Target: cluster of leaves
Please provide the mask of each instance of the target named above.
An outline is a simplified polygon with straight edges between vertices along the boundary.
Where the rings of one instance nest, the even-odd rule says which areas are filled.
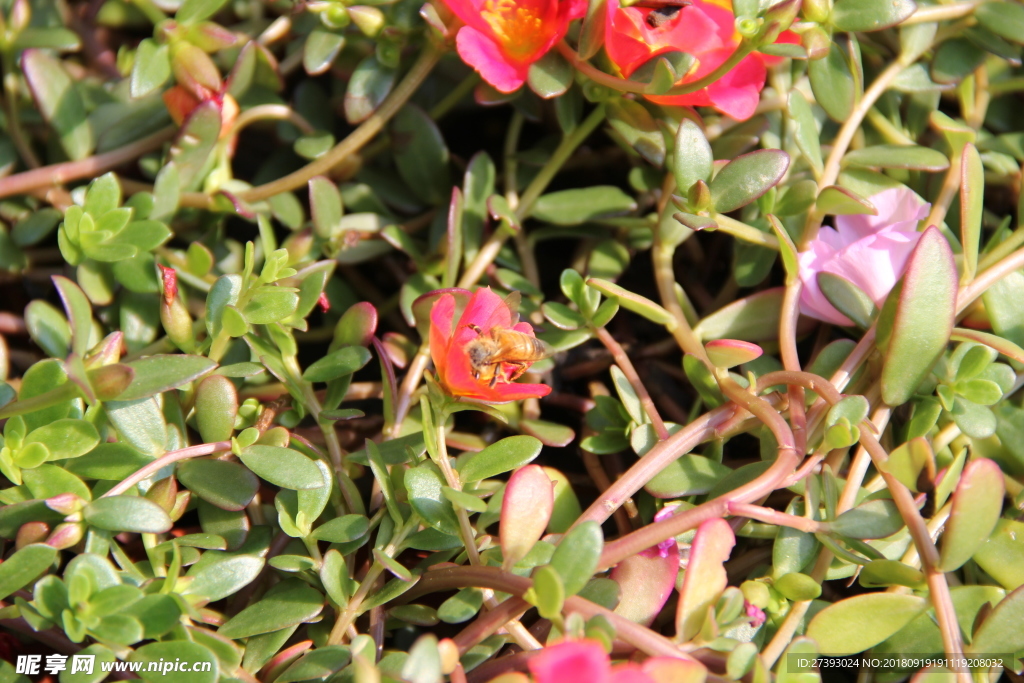
[[[445,6],[416,0],[283,2],[107,0],[101,3],[0,0],[0,57],[4,70],[0,184],[0,333],[0,619],[16,654],[37,640],[59,652],[96,655],[94,673],[61,671],[60,683],[98,683],[103,662],[208,661],[205,672],[140,672],[145,680],[377,683],[524,679],[528,659],[508,650],[580,637],[686,663],[670,680],[817,681],[813,655],[976,655],[1000,661],[977,676],[991,680],[1024,664],[1024,412],[1018,394],[1024,362],[1024,228],[1019,204],[1024,122],[1018,107],[1024,7],[1000,0],[929,5],[905,0],[733,1],[740,47],[776,57],[756,115],[745,122],[660,101],[697,62],[684,46],[657,55],[626,79],[600,69],[608,2],[593,0],[563,46],[534,63],[520,91],[500,94],[444,50],[458,27]],[[455,400],[429,371],[432,305],[478,285],[521,296],[520,314],[556,352],[529,368],[556,389],[548,400],[498,406]],[[819,273],[820,292],[852,326],[829,326],[798,315],[805,256],[824,220],[879,214],[873,198],[893,189],[930,201],[929,219],[890,294],[875,301],[851,277]],[[913,672],[897,663],[875,673],[896,682]],[[27,680],[3,661],[3,678]],[[773,43],[789,27],[797,41]]]

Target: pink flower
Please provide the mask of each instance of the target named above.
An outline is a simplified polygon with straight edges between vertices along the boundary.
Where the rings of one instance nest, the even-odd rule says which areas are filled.
[[[606,52],[623,76],[628,78],[643,64],[658,55],[673,51],[683,51],[697,58],[697,67],[680,80],[680,84],[698,80],[715,70],[731,56],[740,43],[740,37],[735,28],[735,20],[729,0],[696,0],[672,13],[641,6],[621,7],[618,0],[609,0],[605,39]],[[770,58],[754,53],[747,56],[721,78],[699,91],[685,95],[648,97],[661,104],[690,106],[710,106],[739,121],[748,118],[755,112],[766,77],[766,64]],[[777,42],[800,42],[794,33],[784,32]]]
[[[662,680],[691,680],[685,673],[695,668],[704,669],[697,661],[667,657],[656,657],[648,659],[641,664],[627,663],[611,666],[610,658],[598,640],[566,641],[546,647],[528,661],[528,667],[536,683],[655,683]]]
[[[744,601],[745,615],[751,619],[751,625],[756,628],[765,622],[766,616],[763,610],[755,605],[747,601]]]
[[[440,384],[449,394],[489,403],[500,403],[545,396],[552,390],[547,385],[519,383],[511,381],[531,363],[524,363],[525,367],[517,367],[507,362],[501,362],[487,369],[496,376],[494,382],[488,377],[477,377],[469,357],[470,344],[479,338],[492,339],[494,329],[506,329],[534,338],[532,326],[524,321],[513,324],[512,312],[504,300],[488,288],[480,288],[473,293],[457,323],[455,321],[456,298],[451,291],[444,294],[433,303],[430,314],[430,350]]]
[[[902,187],[886,190],[869,198],[878,211],[876,215],[836,216],[836,228],[823,227],[818,236],[799,257],[800,276],[803,286],[799,307],[803,314],[833,324],[847,326],[854,324],[831,305],[820,289],[817,279],[819,273],[826,272],[842,277],[858,287],[879,307],[904,272],[909,257],[922,234],[916,228],[918,221],[926,217],[930,205],[921,201],[913,191]]]
[[[456,36],[457,51],[464,61],[478,71],[484,80],[501,92],[510,93],[521,87],[527,78],[529,67],[548,52],[552,46],[564,37],[570,21],[581,16],[585,12],[586,4],[583,0],[443,0],[464,24]]]

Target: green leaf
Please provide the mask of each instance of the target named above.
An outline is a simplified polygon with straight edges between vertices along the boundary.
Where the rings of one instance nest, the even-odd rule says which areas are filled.
[[[256,474],[270,483],[289,489],[315,489],[323,486],[323,480],[320,470],[312,460],[297,451],[288,448],[266,445],[252,445],[242,450],[239,456],[241,461]]]
[[[823,172],[823,164],[817,124],[807,99],[799,90],[793,89],[790,94],[788,104],[788,109],[794,125],[794,138],[798,147],[817,176]]]
[[[213,683],[218,680],[219,666],[216,657],[206,648],[196,643],[183,640],[166,641],[150,643],[139,648],[130,654],[129,661],[144,663],[139,672],[140,677],[147,682],[180,683]],[[199,663],[209,663],[209,670],[199,670],[179,671],[163,670],[163,663],[183,661],[195,666]],[[149,671],[150,665],[155,668]],[[199,669],[207,669],[204,665]]]
[[[219,138],[222,120],[220,111],[215,102],[204,102],[197,106],[184,123],[180,132],[171,147],[169,157],[177,168],[182,191],[196,189],[203,178],[203,173]]]
[[[703,340],[729,338],[757,342],[772,340],[777,338],[780,313],[784,288],[779,287],[766,290],[738,300],[722,308],[700,321],[693,331]]]
[[[227,0],[185,0],[180,6],[175,14],[176,21],[182,24],[196,24],[210,18],[215,14],[226,4]]]
[[[881,347],[886,349],[881,379],[883,400],[889,405],[896,406],[906,402],[945,349],[953,327],[957,293],[957,272],[949,244],[935,226],[925,231],[910,258],[902,282],[890,295],[895,305],[887,301],[880,319],[878,336]],[[894,310],[887,316],[885,308]]]
[[[237,511],[243,510],[255,496],[259,486],[258,478],[248,469],[235,462],[202,458],[183,461],[178,464],[176,472],[181,484],[201,498],[222,509]]]
[[[706,182],[711,181],[713,158],[712,150],[703,132],[699,126],[688,118],[684,118],[680,123],[675,139],[675,145],[672,160],[672,169],[678,190],[684,197],[693,184],[699,180]]]
[[[1019,625],[1024,622],[1024,589],[1019,588],[1002,599],[978,627],[968,651],[983,656],[989,653],[1018,653],[1024,649],[1024,634]],[[1003,666],[1008,667],[1015,665],[1004,657]]]
[[[563,304],[556,302],[545,302],[541,308],[544,317],[556,327],[562,330],[575,330],[585,327],[587,322],[583,315]]]
[[[232,436],[239,406],[237,390],[233,382],[222,375],[214,374],[204,378],[196,388],[194,409],[197,427],[204,442],[228,441]]]
[[[566,596],[575,595],[585,586],[597,569],[603,547],[604,538],[599,523],[588,521],[575,527],[562,538],[551,558],[550,565],[561,577]]]
[[[848,152],[843,158],[843,166],[870,168],[894,168],[935,172],[949,169],[949,159],[940,151],[927,147],[911,145],[882,144],[859,149]]]
[[[171,355],[153,355],[127,364],[134,372],[134,379],[127,389],[117,397],[118,401],[130,401],[156,395],[179,387],[195,380],[217,367],[216,362],[202,356],[178,354]]]
[[[959,83],[975,71],[984,61],[987,55],[986,51],[965,38],[955,38],[944,41],[938,48],[932,61],[930,75],[935,82],[943,85]],[[993,36],[993,40],[999,41],[997,37]]]
[[[298,294],[281,287],[273,286],[264,286],[257,290],[245,306],[242,312],[245,319],[249,324],[270,324],[282,321],[294,314],[298,306],[299,300]]]
[[[559,573],[549,565],[544,565],[536,569],[532,576],[533,585],[524,597],[528,601],[536,605],[542,618],[557,618],[561,613],[564,604],[565,592]]]
[[[891,500],[878,499],[866,502],[839,515],[831,525],[833,531],[843,536],[856,539],[874,539],[885,538],[897,532],[905,525],[895,505]]]
[[[420,516],[424,523],[443,533],[453,536],[459,536],[459,525],[452,505],[443,494],[443,488],[446,484],[438,468],[431,462],[425,462],[405,472],[404,482],[412,507]]]
[[[143,454],[129,444],[123,443],[101,443],[86,454],[61,464],[65,470],[81,477],[114,481],[120,481],[147,464],[152,461],[152,457]]]
[[[299,681],[322,680],[344,667],[351,659],[348,647],[339,645],[327,645],[308,652],[292,664],[275,679],[275,683],[294,683]]]
[[[822,271],[818,273],[816,278],[821,292],[832,305],[855,324],[863,329],[869,328],[878,312],[874,302],[858,287],[853,283],[838,275]]]
[[[634,293],[614,283],[598,278],[589,278],[585,284],[599,291],[609,298],[616,298],[621,306],[657,324],[663,325],[672,329],[676,322],[673,316],[664,308],[650,299]]]
[[[462,465],[459,471],[460,479],[464,482],[475,482],[507,472],[532,462],[539,454],[542,448],[542,442],[531,436],[519,435],[504,438],[473,455]]]
[[[973,144],[968,143],[964,148],[961,156],[960,197],[961,210],[960,223],[960,234],[964,257],[961,281],[968,284],[976,274],[982,227],[985,182],[984,169],[979,152]]]
[[[367,119],[391,91],[396,77],[396,70],[380,63],[376,56],[372,54],[362,60],[356,67],[349,79],[344,100],[344,109],[346,120],[351,124],[357,124]]]
[[[238,592],[258,577],[265,564],[264,557],[252,554],[232,554],[214,550],[204,552],[200,561],[190,568],[187,575],[190,580],[183,592],[188,595],[201,596],[211,602],[219,600]]]
[[[789,166],[789,156],[781,150],[761,149],[736,157],[718,172],[709,185],[711,192],[715,211],[719,213],[728,213],[744,206],[755,200],[777,184],[781,180]]]
[[[345,44],[345,36],[340,32],[333,31],[321,26],[316,26],[308,35],[303,46],[303,66],[309,75],[315,76],[326,72],[334,61]]]
[[[858,215],[862,214],[877,215],[877,210],[871,202],[849,189],[838,185],[834,185],[823,188],[816,201],[817,209],[827,215]]]
[[[1001,585],[1008,589],[1015,589],[1024,584],[1024,522],[1000,518],[994,531],[975,553],[973,559],[981,568]]]
[[[22,54],[21,62],[22,70],[40,112],[45,120],[53,127],[59,138],[62,147],[70,159],[79,160],[88,156],[96,146],[91,123],[81,96],[74,82],[64,69],[60,61],[40,50],[30,49]]]
[[[344,211],[341,195],[336,185],[326,177],[319,176],[310,179],[308,185],[311,217],[316,234],[322,238],[327,239],[334,235],[340,228],[341,221]]]
[[[145,498],[131,496],[119,495],[100,498],[87,505],[82,511],[84,519],[91,526],[111,531],[124,531],[140,533],[164,533],[170,530],[173,524],[165,511],[157,504]]]
[[[483,602],[483,595],[481,590],[477,588],[466,588],[459,591],[454,595],[445,600],[438,608],[438,616],[441,621],[451,624],[463,623],[474,617],[481,609]]]
[[[60,295],[67,313],[71,328],[72,344],[72,352],[81,357],[89,350],[89,339],[92,332],[92,310],[88,299],[79,286],[69,279],[62,276],[54,276],[53,281]]]
[[[974,16],[983,27],[1006,39],[1019,44],[1024,43],[1024,7],[1012,2],[986,2],[975,9]]]
[[[333,519],[318,527],[313,532],[312,537],[319,540],[325,540],[331,543],[347,543],[363,537],[369,529],[369,521],[364,515],[351,514]]]
[[[450,198],[451,184],[449,165],[449,152],[440,131],[434,122],[424,111],[412,105],[406,105],[394,118],[391,125],[394,158],[399,174],[416,197],[429,204],[437,206],[447,204]]]
[[[828,19],[838,30],[848,32],[866,32],[875,31],[897,25],[910,16],[916,10],[917,6],[913,0],[837,0]]]
[[[160,45],[153,38],[146,38],[139,43],[133,64],[130,83],[130,93],[132,97],[139,98],[144,97],[160,88],[171,77],[171,66],[169,44]]]
[[[665,136],[658,122],[645,106],[634,100],[622,99],[608,104],[608,121],[614,131],[620,135],[628,144],[653,165],[659,167],[664,163],[666,152]],[[659,57],[659,62],[665,61]]]
[[[844,122],[850,116],[857,96],[855,81],[845,54],[838,44],[833,41],[827,56],[821,59],[811,60],[808,64],[808,74],[815,100],[834,121]],[[856,4],[858,0],[854,0],[849,4]]]
[[[531,213],[533,218],[556,225],[577,225],[603,217],[630,212],[637,208],[636,201],[617,186],[598,186],[566,190],[546,194],[538,198]]]
[[[260,601],[248,606],[221,626],[217,633],[225,638],[238,639],[282,629],[308,621],[317,616],[323,610],[323,596],[317,591],[298,579],[286,579],[270,589]]]
[[[71,328],[63,314],[52,305],[41,299],[35,299],[29,303],[25,310],[25,323],[30,336],[49,356],[63,358],[68,354],[72,339]]]
[[[846,655],[861,652],[882,642],[902,628],[919,614],[927,609],[929,604],[926,599],[917,596],[892,593],[870,593],[842,600],[826,607],[813,618],[807,628],[807,635],[816,641],[821,651],[836,655]]]
[[[443,681],[441,656],[436,635],[429,633],[418,638],[410,649],[409,654],[401,669],[401,678],[410,683],[439,683]]]
[[[31,544],[23,547],[6,559],[0,566],[0,599],[5,599],[14,592],[26,586],[50,568],[57,556],[57,549],[45,544]]]
[[[939,567],[942,571],[954,571],[966,563],[985,542],[994,529],[1000,517],[1004,493],[1003,473],[998,465],[991,460],[980,458],[971,461],[964,469],[952,497],[952,509],[942,537]]]
[[[527,81],[531,89],[542,98],[549,99],[561,96],[572,86],[575,72],[570,63],[555,50],[549,50],[546,54],[529,66]]]
[[[367,349],[361,346],[345,346],[316,361],[303,372],[303,379],[309,382],[327,382],[353,373],[365,366],[371,359],[371,354]]]
[[[50,455],[49,460],[60,460],[79,457],[93,450],[101,440],[95,427],[86,420],[68,418],[57,420],[27,433],[24,444],[41,443],[47,447]]]

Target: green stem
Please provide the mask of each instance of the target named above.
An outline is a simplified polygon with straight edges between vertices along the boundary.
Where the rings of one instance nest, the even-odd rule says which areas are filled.
[[[5,50],[2,56],[4,85],[9,135],[24,163],[31,168],[39,168],[41,164],[22,128],[18,108],[18,79],[14,53],[10,50]]]
[[[604,120],[605,110],[603,105],[598,105],[582,123],[565,137],[539,172],[527,187],[521,197],[515,212],[520,221],[528,217],[535,203],[564,164],[571,156],[576,149],[596,128]],[[508,231],[498,229],[492,236],[465,270],[458,284],[459,287],[468,288],[476,283],[496,257],[508,235]]]
[[[430,73],[442,54],[444,49],[430,44],[425,48],[404,78],[374,113],[349,135],[324,155],[296,171],[281,178],[239,193],[239,199],[251,203],[267,199],[281,193],[297,189],[305,185],[311,178],[328,173],[334,167],[369,143],[383,128],[386,123],[401,109]],[[203,193],[184,193],[181,198],[181,205],[197,208],[212,208],[213,198]]]
[[[429,111],[429,116],[436,121],[440,119],[459,103],[463,98],[471,92],[479,82],[480,78],[478,73],[474,71],[465,78]]]
[[[780,248],[778,240],[773,234],[764,232],[726,215],[716,213],[712,216],[717,223],[719,231],[724,232],[748,243],[778,251]]]

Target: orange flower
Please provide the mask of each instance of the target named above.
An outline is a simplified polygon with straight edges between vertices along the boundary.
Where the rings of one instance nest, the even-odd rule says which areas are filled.
[[[513,323],[513,313],[504,300],[488,288],[479,288],[470,298],[456,324],[456,296],[450,289],[433,303],[430,314],[430,350],[440,384],[450,395],[490,403],[500,403],[529,398],[537,398],[547,395],[551,389],[543,384],[527,384],[508,381],[532,363],[526,362],[522,366],[508,362],[502,354],[494,354],[495,361],[487,370],[498,375],[496,380],[475,370],[470,358],[470,350],[479,353],[478,339],[492,340],[493,330],[508,330],[534,338],[533,326],[524,322]]]

